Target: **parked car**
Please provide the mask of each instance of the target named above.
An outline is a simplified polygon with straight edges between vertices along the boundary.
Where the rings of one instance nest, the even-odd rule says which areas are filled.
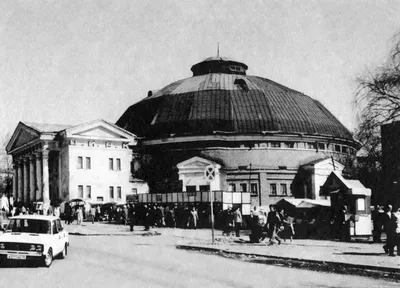
[[[59,256],[63,259],[67,256],[67,251],[69,244],[68,232],[64,230],[60,219],[54,216],[34,215],[22,215],[11,217],[8,225],[4,233],[0,235],[0,261],[5,259],[12,260],[34,260],[39,262],[46,267],[50,267],[53,261],[54,257]]]

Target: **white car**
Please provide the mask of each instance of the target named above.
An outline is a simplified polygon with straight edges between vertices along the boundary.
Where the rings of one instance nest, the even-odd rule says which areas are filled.
[[[20,215],[11,218],[5,232],[0,235],[0,260],[6,259],[13,260],[35,260],[39,261],[46,267],[50,267],[55,256],[59,255],[62,259],[66,257],[69,244],[68,232],[62,227],[61,220],[57,217],[53,216],[33,215]]]

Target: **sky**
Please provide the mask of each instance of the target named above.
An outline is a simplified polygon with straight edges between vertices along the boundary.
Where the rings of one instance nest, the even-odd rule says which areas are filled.
[[[157,90],[172,82],[192,76],[191,66],[210,56],[217,56],[217,42],[220,47],[220,56],[229,57],[245,63],[249,66],[247,74],[268,78],[305,94],[320,101],[352,132],[357,127],[356,112],[353,102],[357,86],[356,78],[383,63],[387,57],[393,42],[393,35],[400,30],[400,1],[389,0],[317,1],[220,0],[204,1],[186,1],[84,0],[1,0],[0,8],[0,148],[5,146],[19,121],[74,125],[100,118],[115,123],[129,106],[144,98],[149,90]]]

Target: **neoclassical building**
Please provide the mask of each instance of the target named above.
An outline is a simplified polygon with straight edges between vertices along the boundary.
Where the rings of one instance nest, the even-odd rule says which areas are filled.
[[[147,191],[138,191],[136,184],[132,182],[131,171],[132,152],[131,147],[136,145],[136,136],[115,125],[101,119],[75,126],[28,123],[19,122],[6,148],[8,154],[12,155],[14,168],[13,198],[24,203],[43,201],[45,205],[49,205],[52,201],[63,201],[75,198],[81,198],[91,202],[104,202],[108,201],[125,202],[127,196]],[[147,189],[141,185],[139,190]]]
[[[115,124],[139,137],[138,145],[132,148],[141,156],[137,160],[135,174],[149,183],[151,193],[195,191],[200,192],[204,187],[198,178],[183,177],[182,164],[191,159],[202,159],[197,170],[204,169],[202,162],[211,162],[219,165],[219,172],[224,175],[217,188],[222,191],[251,192],[251,205],[267,205],[278,201],[283,198],[291,198],[295,197],[317,199],[321,198],[319,189],[332,171],[342,171],[345,163],[354,157],[360,146],[351,133],[335,116],[318,101],[302,93],[268,79],[257,76],[247,75],[248,66],[241,62],[223,57],[211,57],[191,66],[192,76],[169,84],[159,90],[151,90],[146,97],[129,107]],[[179,182],[183,187],[173,184]],[[162,195],[157,199],[163,199]]]

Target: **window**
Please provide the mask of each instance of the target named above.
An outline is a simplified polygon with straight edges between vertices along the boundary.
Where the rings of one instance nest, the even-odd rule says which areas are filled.
[[[284,183],[280,185],[281,187],[281,194],[285,196],[289,195],[287,193],[287,185],[288,184]]]
[[[196,186],[192,185],[194,186],[186,186],[186,192],[196,192]]]
[[[59,234],[58,233],[57,225],[55,220],[53,220],[52,223],[53,235]]]
[[[114,170],[114,167],[113,158],[109,158],[109,170]]]
[[[122,191],[120,186],[117,186],[117,198],[120,199],[122,198]]]
[[[87,185],[89,186],[86,186],[86,198],[90,199],[91,197],[91,186]]]
[[[295,143],[293,142],[284,142],[283,145],[284,148],[294,148],[295,144],[294,146]]]
[[[120,171],[121,169],[121,160],[122,159],[118,158],[116,160],[116,170]]]
[[[62,228],[61,220],[59,219],[56,220],[57,226],[57,228],[59,232],[62,231],[63,231],[63,226]]]
[[[275,183],[271,183],[270,186],[270,195],[277,195],[277,187]]]
[[[78,158],[77,169],[83,169],[83,157],[79,156]]]
[[[258,195],[258,184],[256,183],[252,183],[250,185],[251,190],[250,192],[252,193],[250,194],[254,196]]]
[[[366,206],[365,203],[365,199],[363,198],[358,198],[357,201],[357,212],[365,212],[366,208],[364,207]]]
[[[234,183],[229,183],[229,191],[236,192],[236,184]]]
[[[90,157],[86,157],[86,169],[91,169],[91,158]]]
[[[316,149],[317,145],[316,147],[316,143],[312,142],[308,142],[307,145],[307,149]]]
[[[104,200],[104,198],[102,197],[97,197],[96,200],[100,202],[103,202]]]
[[[109,198],[112,199],[114,198],[114,188],[115,187],[111,186],[109,188]]]
[[[137,188],[132,188],[132,194],[137,194]]]
[[[345,153],[349,153],[349,148],[346,146],[342,146],[342,152]]]
[[[318,149],[321,150],[325,150],[326,148],[325,147],[325,143],[323,143],[319,142],[318,145]]]
[[[78,185],[78,198],[84,199],[83,198],[83,185]]]
[[[201,192],[206,192],[210,191],[210,185],[201,185],[200,184],[199,189]]]
[[[341,146],[339,145],[335,145],[335,151],[337,152],[341,152]]]
[[[247,184],[245,183],[241,183],[240,186],[240,192],[247,192]]]
[[[281,147],[281,143],[279,142],[271,142],[271,147],[273,148],[277,148]]]

